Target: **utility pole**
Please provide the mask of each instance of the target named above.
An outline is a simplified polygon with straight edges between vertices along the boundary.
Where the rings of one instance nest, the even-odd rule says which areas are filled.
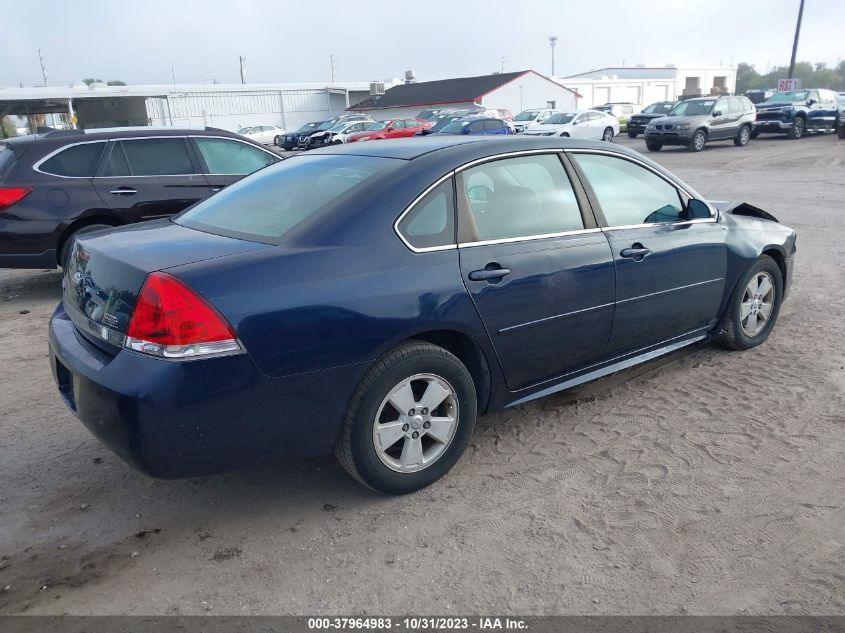
[[[501,73],[504,73],[505,71],[505,56],[502,56],[501,59]]]
[[[245,73],[246,75],[245,66],[246,58],[243,56],[239,56],[240,74],[241,84],[245,84]]]
[[[43,84],[46,88],[47,84],[47,78],[43,55],[41,50],[39,47],[38,52],[43,80]]]
[[[175,68],[173,65],[171,68],[172,81],[174,89],[174,91],[176,87],[175,72]]]
[[[792,79],[793,77],[796,61],[797,50],[803,13],[804,7],[804,0],[800,0],[799,12],[798,14],[793,45],[790,65],[788,78]]]
[[[558,38],[556,35],[550,35],[548,39],[549,39],[551,50],[551,76],[554,77],[555,75],[555,45]]]
[[[335,61],[336,59],[334,54],[330,54],[331,77],[331,84],[335,83],[336,72]]]

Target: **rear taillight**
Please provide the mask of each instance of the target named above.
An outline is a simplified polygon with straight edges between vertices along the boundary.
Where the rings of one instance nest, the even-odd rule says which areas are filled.
[[[165,273],[155,272],[147,277],[139,294],[128,328],[125,348],[162,358],[183,359],[203,356],[238,353],[243,351],[232,328],[220,314],[199,295],[176,278]]]
[[[18,187],[0,187],[0,211],[3,211],[15,204],[27,196],[32,190],[32,188]]]

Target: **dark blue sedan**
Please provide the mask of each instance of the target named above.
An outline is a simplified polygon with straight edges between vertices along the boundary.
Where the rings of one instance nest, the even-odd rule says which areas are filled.
[[[269,459],[320,454],[332,450],[352,476],[378,490],[399,494],[425,487],[449,471],[466,447],[477,416],[562,390],[709,338],[733,350],[754,347],[769,337],[792,278],[796,233],[750,204],[713,206],[677,178],[643,156],[619,146],[560,138],[434,136],[425,138],[335,146],[296,156],[252,175],[174,218],[88,235],[77,240],[64,276],[63,298],[50,323],[51,366],[63,401],[98,438],[136,468],[158,477],[188,476]]]

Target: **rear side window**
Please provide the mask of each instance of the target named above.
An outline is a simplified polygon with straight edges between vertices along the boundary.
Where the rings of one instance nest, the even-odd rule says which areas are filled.
[[[455,244],[454,195],[452,180],[448,179],[430,192],[407,213],[399,223],[397,229],[407,242],[417,249],[430,248]]]
[[[38,169],[43,172],[54,175],[69,177],[92,177],[95,171],[106,142],[93,142],[72,145],[62,150],[39,165]]]
[[[153,176],[186,175],[196,173],[184,138],[140,138],[115,142],[102,172],[102,176]]]
[[[504,127],[501,121],[497,120],[488,120],[484,122],[484,130],[498,130]]]
[[[334,155],[317,156],[296,156],[239,181],[181,214],[175,221],[180,224],[209,232],[277,244],[290,231],[331,208],[340,208],[367,182],[402,165],[404,161],[373,157]]]
[[[194,137],[195,142],[210,174],[245,175],[253,172],[277,161],[271,154],[253,146],[238,141],[216,138]]]

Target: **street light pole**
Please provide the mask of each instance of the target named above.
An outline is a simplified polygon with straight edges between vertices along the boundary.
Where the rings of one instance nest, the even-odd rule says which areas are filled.
[[[799,11],[796,26],[793,46],[789,71],[788,78],[792,80],[796,62],[797,49],[799,38],[804,6],[804,0],[800,0]]]
[[[247,59],[243,56],[239,56],[240,70],[240,74],[241,84],[245,84],[245,69],[244,65]]]
[[[554,35],[550,35],[549,39],[551,50],[551,76],[554,77],[555,75],[555,45],[558,37]]]

